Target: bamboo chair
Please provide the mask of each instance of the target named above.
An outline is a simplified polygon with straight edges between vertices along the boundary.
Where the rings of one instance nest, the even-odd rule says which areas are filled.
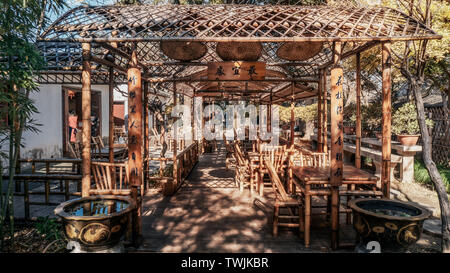
[[[239,187],[241,193],[244,189],[244,187],[248,186],[251,191],[253,186],[251,182],[252,182],[251,175],[250,163],[244,156],[238,142],[236,142],[234,146],[234,154],[236,159],[235,172],[235,183],[237,187]]]
[[[68,140],[68,144],[69,152],[72,158],[81,158],[81,150],[78,143],[77,142],[73,143],[69,141]]]
[[[294,228],[298,228],[299,232],[300,233],[304,231],[304,221],[303,210],[302,208],[303,204],[302,200],[299,195],[288,195],[284,187],[270,158],[266,158],[264,163],[268,171],[271,182],[272,188],[275,194],[275,200],[273,216],[273,235],[275,238],[278,234],[278,227],[280,226]],[[287,210],[288,214],[281,214],[281,211],[284,207]]]
[[[286,147],[286,145],[279,146],[259,145],[258,149],[261,155],[260,172],[259,176],[260,178],[257,185],[260,195],[263,195],[264,189],[267,184],[271,184],[270,177],[268,177],[268,170],[263,162],[270,159],[274,167],[281,180],[284,182],[286,181],[286,172],[288,165],[288,155],[289,151]]]
[[[91,169],[95,188],[90,190],[90,194],[101,195],[121,195],[128,196],[131,192],[129,185],[129,171],[127,163],[118,163],[96,162],[91,162]]]
[[[230,144],[228,140],[226,139],[225,134],[223,134],[224,146],[225,144],[226,152],[226,167],[227,171],[230,167],[233,167],[233,169],[236,165],[236,159],[234,155],[233,148]]]
[[[325,214],[328,219],[331,211],[331,192],[328,185],[329,181],[322,181],[322,184],[318,181],[314,184],[308,184],[301,188],[295,188],[293,185],[293,178],[292,167],[297,166],[324,167],[329,166],[329,157],[327,153],[312,152],[308,150],[297,149],[290,157],[289,172],[289,187],[290,191],[296,193],[298,189],[304,201],[303,211],[305,222],[305,234],[304,238],[306,247],[309,247],[310,241],[310,237],[311,221],[313,213],[312,212],[313,208],[326,208]],[[313,204],[312,201],[313,196],[320,198],[326,198],[326,205]],[[323,211],[317,214],[324,214]]]

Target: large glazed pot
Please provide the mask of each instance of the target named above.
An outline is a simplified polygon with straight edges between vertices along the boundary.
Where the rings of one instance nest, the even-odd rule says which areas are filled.
[[[135,203],[127,197],[107,195],[105,196],[95,196],[85,197],[68,201],[60,204],[55,210],[55,214],[62,218],[64,230],[67,237],[70,241],[74,241],[79,243],[82,250],[89,251],[95,251],[109,248],[118,244],[123,236],[126,232],[130,218],[130,214],[135,207]]]
[[[354,228],[361,237],[364,243],[371,241],[378,241],[383,247],[405,248],[419,240],[423,229],[423,221],[430,217],[430,212],[426,209],[412,203],[386,199],[379,199],[362,198],[352,200],[348,203],[353,212],[354,217],[353,222]]]

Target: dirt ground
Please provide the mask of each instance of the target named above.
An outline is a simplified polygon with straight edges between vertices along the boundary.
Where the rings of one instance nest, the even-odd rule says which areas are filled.
[[[67,253],[66,247],[67,243],[63,236],[62,229],[60,231],[61,238],[57,239],[53,238],[46,238],[46,234],[40,234],[38,230],[33,223],[20,222],[15,224],[14,243],[12,244],[11,240],[11,236],[6,236],[4,243],[4,247],[2,252],[9,253]],[[8,225],[5,230],[9,231]]]
[[[393,181],[391,184],[391,191],[394,198],[404,201],[414,202],[424,206],[432,212],[433,217],[440,218],[440,210],[439,201],[437,195],[435,191],[417,183],[408,183]]]

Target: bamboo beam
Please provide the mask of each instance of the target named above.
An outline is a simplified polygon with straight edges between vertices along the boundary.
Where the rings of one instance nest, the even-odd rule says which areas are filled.
[[[91,114],[91,70],[90,66],[91,52],[91,45],[88,43],[83,43],[82,46],[82,146],[82,197],[89,196],[89,192],[91,183]]]
[[[355,156],[355,164],[356,168],[361,168],[361,113],[361,70],[360,57],[360,53],[359,51],[356,55],[356,139],[355,143],[356,147]]]
[[[382,43],[382,112],[382,160],[381,173],[382,191],[385,198],[390,198],[390,189],[391,147],[391,65],[390,44],[390,42]]]
[[[128,126],[128,160],[130,175],[131,197],[137,203],[137,208],[133,213],[133,231],[132,229],[133,244],[138,245],[142,233],[141,210],[141,204],[138,199],[139,193],[138,189],[142,184],[142,173],[143,175],[142,164],[142,99],[141,76],[141,72],[137,65],[137,55],[134,49],[130,62],[130,66],[127,73],[128,85],[128,115],[129,119]]]
[[[319,72],[318,92],[317,103],[317,114],[318,118],[317,127],[317,134],[318,140],[317,151],[322,153],[323,149],[323,143],[322,139],[323,135],[322,120],[322,82],[323,84],[322,78],[322,74],[321,76]]]
[[[208,62],[173,62],[153,61],[149,61],[145,62],[145,61],[141,64],[146,67],[149,66],[208,66]],[[280,67],[287,66],[311,66],[320,65],[317,63],[308,62],[304,62],[298,61],[300,62],[284,62],[270,63],[266,63],[267,66],[282,66]]]
[[[353,50],[348,51],[342,54],[341,55],[341,60],[343,60],[349,57],[354,55],[359,52],[362,52],[371,48],[379,44],[381,42],[374,40],[373,41],[369,41],[365,44]],[[318,67],[319,69],[324,68],[326,68],[334,64],[334,60],[332,58],[332,60]]]
[[[378,37],[369,36],[353,37],[142,37],[106,38],[99,37],[97,38],[69,38],[71,39],[63,38],[40,38],[36,41],[61,42],[70,42],[89,43],[93,42],[98,43],[117,42],[119,43],[124,42],[130,42],[134,43],[141,42],[154,42],[169,41],[192,42],[252,42],[271,43],[294,42],[333,42],[337,43],[348,42],[369,42],[373,41],[384,42],[388,42],[393,40],[398,41],[427,40],[428,39],[441,39],[442,35],[428,34],[416,36],[400,36]]]
[[[154,78],[145,78],[145,80],[149,80],[148,81],[153,83],[160,82],[192,82],[218,82],[218,80],[203,78],[194,78],[194,79],[190,77],[174,78],[152,77]],[[314,76],[310,76],[306,77],[287,78],[267,79],[259,79],[251,80],[251,82],[272,82],[276,83],[285,82],[318,82],[318,77]],[[246,80],[224,79],[219,80],[222,82],[244,82],[248,80]]]
[[[331,144],[330,173],[331,195],[331,245],[332,249],[337,249],[339,245],[339,187],[342,183],[343,175],[343,99],[343,93],[342,89],[343,83],[343,69],[339,66],[341,58],[341,44],[337,42],[333,44],[333,58],[334,64],[331,70],[331,118]]]

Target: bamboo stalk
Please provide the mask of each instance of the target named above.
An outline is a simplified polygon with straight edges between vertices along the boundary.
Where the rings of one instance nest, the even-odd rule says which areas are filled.
[[[360,54],[359,51],[356,55],[356,139],[355,144],[356,148],[355,155],[355,165],[357,168],[361,168],[361,113],[361,69],[360,58]]]
[[[387,42],[382,44],[382,113],[382,160],[381,173],[382,191],[385,198],[390,198],[390,189],[391,147],[391,64],[390,47],[390,43]]]
[[[323,147],[323,152],[328,153],[328,136],[327,115],[327,106],[328,102],[327,87],[327,70],[323,68],[322,73],[322,88],[323,93],[322,97],[323,101],[323,129],[322,133],[323,135],[322,139]]]
[[[317,130],[318,128],[317,134],[318,140],[317,151],[322,153],[323,149],[323,143],[322,136],[323,138],[322,117],[322,82],[323,84],[321,72],[320,74],[319,72],[318,92],[317,103],[317,112],[318,120],[317,118],[318,123]]]
[[[91,45],[88,43],[83,43],[82,46],[83,67],[82,74],[82,146],[82,196],[84,197],[89,196],[89,192],[91,181],[91,122],[91,70],[90,66],[91,54]]]
[[[342,183],[343,175],[343,118],[343,94],[342,90],[343,82],[343,69],[339,65],[341,58],[341,43],[334,43],[333,48],[333,58],[334,64],[331,70],[331,132],[331,147],[330,170],[331,198],[331,226],[332,232],[331,245],[332,249],[337,249],[339,245],[339,187]]]

